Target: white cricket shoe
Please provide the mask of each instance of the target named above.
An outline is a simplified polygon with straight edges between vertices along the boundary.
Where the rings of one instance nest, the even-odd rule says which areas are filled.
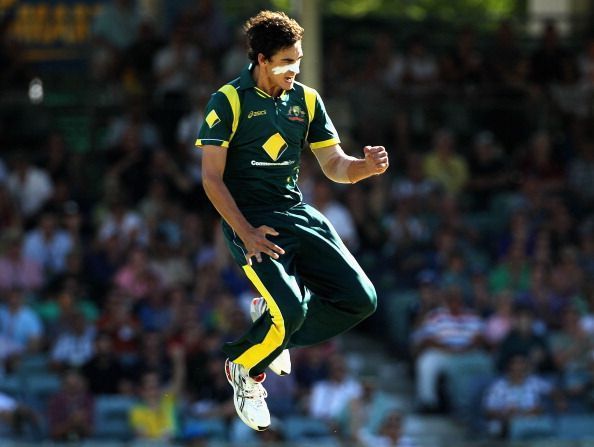
[[[290,374],[291,370],[291,363],[290,354],[288,349],[284,349],[277,358],[272,361],[269,365],[269,368],[277,375],[281,376]],[[260,316],[266,312],[268,308],[265,300],[261,297],[257,297],[252,299],[250,307],[250,314],[252,321],[256,321]]]
[[[256,377],[250,377],[243,366],[226,359],[225,364],[225,373],[228,381],[233,388],[234,392],[234,403],[237,414],[244,423],[251,428],[258,431],[266,430],[271,425],[271,417],[265,400],[267,393],[262,384],[266,377],[265,372]]]

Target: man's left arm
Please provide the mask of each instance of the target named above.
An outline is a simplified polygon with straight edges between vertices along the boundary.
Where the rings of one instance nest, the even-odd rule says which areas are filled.
[[[363,150],[364,158],[358,158],[347,155],[340,146],[340,140],[337,132],[326,110],[323,101],[315,90],[315,105],[308,131],[307,140],[325,175],[330,179],[339,183],[354,183],[371,176],[384,173],[389,166],[388,155],[383,146],[365,146]]]
[[[358,158],[346,155],[338,143],[330,146],[312,150],[318,161],[325,175],[330,179],[339,183],[355,183],[371,176],[383,174],[387,169],[389,165],[389,160],[387,152],[383,146],[366,146],[363,148],[364,158]]]

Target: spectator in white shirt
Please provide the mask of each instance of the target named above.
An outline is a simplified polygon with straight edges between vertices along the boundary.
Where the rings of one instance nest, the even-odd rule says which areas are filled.
[[[51,196],[53,192],[53,185],[50,177],[46,171],[31,164],[23,154],[17,154],[13,159],[13,168],[8,178],[8,187],[10,192],[15,199],[19,207],[21,212],[25,218],[31,218],[38,212]]]
[[[9,426],[13,435],[17,435],[23,432],[23,429],[30,427],[30,428],[36,435],[39,434],[39,422],[38,417],[34,410],[20,402],[10,395],[0,392],[0,422]]]
[[[333,426],[337,424],[338,419],[352,400],[360,397],[363,389],[360,382],[348,374],[347,366],[344,358],[340,354],[335,354],[331,359],[328,379],[317,382],[313,385],[309,402],[309,412],[310,416],[323,420]]]
[[[140,215],[128,207],[123,199],[115,197],[109,206],[109,212],[105,214],[99,224],[98,236],[100,241],[104,241],[114,236],[119,239],[120,246],[125,247],[137,244],[145,246],[148,242],[148,231],[145,223]]]
[[[483,404],[489,422],[488,427],[490,434],[494,435],[505,436],[511,419],[516,416],[528,416],[540,414],[544,411],[544,398],[553,394],[554,389],[552,385],[540,377],[531,373],[530,364],[525,355],[518,354],[510,358],[506,368],[505,376],[501,377],[489,386],[485,392]],[[558,398],[557,402],[562,405],[562,400]]]
[[[24,242],[24,254],[25,258],[33,260],[41,264],[47,273],[52,274],[58,274],[64,272],[66,265],[66,259],[73,247],[73,242],[71,237],[67,231],[58,227],[57,217],[53,212],[47,211],[41,217],[38,226],[26,234]]]
[[[436,59],[428,50],[421,36],[415,36],[411,41],[407,50],[406,61],[406,68],[404,78],[408,83],[416,86],[431,85],[437,81],[438,77],[438,65]]]
[[[92,325],[88,325],[82,313],[77,312],[70,316],[70,329],[59,335],[51,349],[51,362],[53,367],[60,370],[71,368],[80,368],[93,356],[94,350],[94,342],[96,331]]]
[[[16,353],[36,352],[41,347],[41,340],[43,333],[43,327],[40,319],[36,313],[28,306],[24,304],[24,300],[23,291],[14,289],[6,294],[6,303],[0,307],[0,335],[16,347]]]
[[[360,444],[364,447],[414,447],[419,445],[410,437],[403,433],[404,420],[402,413],[396,409],[385,413],[378,430],[374,432],[365,427],[358,431],[357,438]]]

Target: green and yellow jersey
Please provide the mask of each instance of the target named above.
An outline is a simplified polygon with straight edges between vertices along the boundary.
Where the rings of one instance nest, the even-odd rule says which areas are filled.
[[[287,209],[303,200],[297,184],[301,152],[306,140],[312,150],[340,143],[338,136],[319,95],[315,90],[297,82],[291,90],[285,91],[276,99],[257,87],[252,77],[252,64],[242,71],[240,77],[225,85],[212,95],[205,112],[205,117],[196,142],[196,146],[213,145],[228,148],[226,163],[223,180],[241,211],[247,211]]]

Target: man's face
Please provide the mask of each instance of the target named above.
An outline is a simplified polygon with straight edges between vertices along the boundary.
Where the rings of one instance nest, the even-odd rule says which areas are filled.
[[[153,401],[158,399],[160,395],[160,391],[159,378],[155,373],[146,373],[142,379],[142,395],[145,400],[149,401]]]
[[[7,299],[7,303],[10,307],[14,309],[18,308],[22,305],[23,299],[22,293],[20,291],[14,290],[9,292]]]
[[[516,326],[519,331],[523,333],[528,334],[532,333],[532,329],[533,321],[532,316],[528,311],[523,311],[523,312],[516,314]]]
[[[508,372],[509,376],[512,381],[517,382],[522,381],[526,376],[529,370],[529,364],[527,358],[523,356],[514,356],[510,361],[508,368]]]
[[[50,214],[47,214],[41,217],[40,226],[43,233],[47,235],[52,235],[56,228],[56,217]]]
[[[301,41],[298,41],[291,46],[281,49],[269,59],[262,58],[260,65],[264,70],[267,76],[273,85],[284,90],[290,90],[293,86],[295,77],[299,72],[299,67],[303,54]]]

